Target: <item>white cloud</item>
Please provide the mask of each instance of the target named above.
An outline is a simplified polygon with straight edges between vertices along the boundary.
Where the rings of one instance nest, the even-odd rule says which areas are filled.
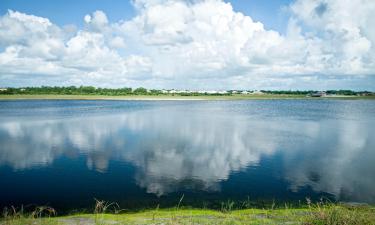
[[[294,17],[300,21],[305,25],[309,26],[322,41],[321,46],[322,50],[326,52],[326,54],[331,56],[328,60],[328,64],[332,69],[327,68],[328,71],[339,73],[354,74],[374,74],[375,70],[375,51],[374,47],[375,43],[374,26],[373,27],[374,20],[372,15],[375,11],[375,2],[370,0],[316,0],[298,0],[290,7]]]
[[[287,87],[318,86],[332,75],[336,76],[337,84],[344,83],[345,76],[341,78],[336,75],[341,75],[361,77],[375,75],[375,31],[371,15],[375,10],[375,2],[368,0],[343,1],[335,0],[298,0],[290,5],[290,20],[286,34],[281,34],[277,31],[265,29],[261,22],[256,22],[250,17],[234,11],[230,3],[226,3],[221,0],[186,1],[180,0],[155,0],[151,1],[133,0],[137,15],[130,20],[111,23],[104,12],[96,11],[89,15],[84,16],[85,27],[80,30],[63,28],[53,24],[46,18],[10,11],[0,18],[0,45],[4,50],[0,54],[0,85],[6,85],[12,78],[5,80],[5,76],[17,79],[20,85],[27,85],[34,74],[44,75],[43,81],[48,81],[53,76],[65,84],[87,84],[105,86],[134,86],[198,88],[197,84],[206,88],[222,87],[222,82],[226,83],[225,88],[254,88],[269,83],[265,87]],[[303,76],[306,83],[299,83]],[[211,83],[203,85],[204,80]],[[311,78],[319,76],[317,80]],[[294,81],[288,82],[293,77]]]
[[[87,15],[84,18],[84,20],[86,24],[89,28],[90,29],[94,31],[100,32],[104,30],[108,24],[108,20],[106,15],[104,12],[100,11],[96,11],[91,15],[93,16]]]
[[[116,48],[118,49],[122,48],[125,48],[126,46],[124,39],[118,36],[113,37],[109,42],[109,46],[112,48]]]
[[[40,79],[40,85],[45,84],[45,81],[51,79],[57,80],[57,83],[61,84],[76,84],[105,85],[110,86],[116,83],[123,86],[127,85],[127,76],[137,79],[137,76],[144,76],[143,72],[148,72],[149,59],[143,56],[131,55],[127,57],[120,56],[116,48],[125,46],[125,42],[122,37],[114,36],[110,32],[110,28],[107,28],[108,22],[104,13],[99,11],[94,12],[92,16],[86,16],[85,19],[88,24],[88,31],[80,30],[70,37],[60,28],[53,24],[47,19],[28,15],[17,12],[10,11],[0,19],[0,29],[4,31],[0,34],[1,45],[5,47],[4,51],[0,53],[0,73],[4,75],[10,75],[13,77],[21,77],[24,81],[23,85],[27,85],[29,80],[36,79]],[[43,78],[32,76],[35,75],[44,75]],[[104,31],[106,28],[109,33],[97,31]],[[138,58],[136,63],[134,58]]]

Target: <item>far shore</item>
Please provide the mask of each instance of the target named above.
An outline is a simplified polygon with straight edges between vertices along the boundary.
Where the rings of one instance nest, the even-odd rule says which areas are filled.
[[[52,94],[34,95],[24,94],[26,95],[0,95],[0,100],[145,100],[154,101],[152,100],[161,101],[193,101],[198,100],[202,101],[211,100],[246,100],[287,99],[340,99],[344,100],[351,99],[349,100],[360,99],[368,99],[375,100],[375,96],[348,96],[340,95],[320,97],[308,97],[304,95],[261,94],[257,95],[251,95],[253,94],[245,95],[238,94],[234,95],[224,95],[220,96],[214,95],[187,96],[173,95],[130,95],[118,96],[96,95],[56,95]]]

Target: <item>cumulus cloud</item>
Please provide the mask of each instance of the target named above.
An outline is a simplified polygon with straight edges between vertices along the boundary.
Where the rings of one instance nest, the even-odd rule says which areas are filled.
[[[266,29],[260,21],[255,21],[248,15],[235,11],[230,3],[219,0],[154,0],[150,1],[133,0],[136,16],[127,21],[110,22],[104,12],[96,11],[91,14],[83,15],[84,27],[77,30],[60,27],[52,23],[48,19],[11,10],[0,18],[0,46],[4,49],[0,54],[0,71],[2,78],[1,86],[16,80],[21,85],[25,85],[32,79],[42,79],[48,82],[59,81],[65,84],[89,84],[103,86],[140,86],[157,87],[216,88],[224,86],[228,88],[283,87],[319,87],[319,85],[338,86],[345,83],[348,77],[356,77],[361,79],[375,74],[375,30],[372,25],[371,15],[375,10],[375,2],[368,0],[343,1],[335,0],[297,0],[289,6],[290,17],[287,31],[284,35],[277,31]],[[331,80],[334,75],[337,83],[326,81]]]
[[[121,37],[114,34],[108,24],[107,16],[102,12],[98,11],[94,12],[92,16],[88,15],[84,17],[87,24],[86,30],[79,30],[73,34],[68,32],[73,29],[61,28],[53,24],[47,19],[24,14],[19,12],[10,11],[0,19],[0,30],[2,30],[0,37],[0,45],[4,47],[4,51],[0,53],[0,75],[13,77],[15,79],[21,76],[25,86],[31,80],[35,79],[39,80],[41,86],[50,80],[55,80],[60,84],[72,84],[81,85],[88,84],[95,85],[106,84],[109,86],[113,85],[117,82],[127,83],[128,77],[144,76],[143,72],[147,72],[147,75],[151,75],[148,65],[149,60],[146,56],[130,55],[126,57],[122,56],[118,53],[118,47],[125,47],[125,42]]]
[[[334,0],[298,0],[290,7],[294,17],[303,24],[311,28],[316,36],[320,38],[322,43],[320,47],[327,56],[327,62],[331,69],[327,68],[330,72],[354,74],[374,74],[375,51],[374,47],[375,41],[373,22],[372,15],[375,11],[375,2],[367,0],[344,1]]]
[[[84,20],[87,26],[91,29],[95,31],[101,32],[108,25],[108,21],[107,17],[105,13],[101,11],[96,11],[91,15],[85,15]]]

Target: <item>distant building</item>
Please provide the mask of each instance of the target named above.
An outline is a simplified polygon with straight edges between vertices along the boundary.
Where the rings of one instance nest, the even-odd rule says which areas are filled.
[[[366,92],[359,93],[356,95],[361,96],[368,96],[375,95],[375,93],[373,93],[365,91]]]
[[[191,93],[191,91],[187,90],[179,90],[178,93],[183,94]]]
[[[259,95],[260,94],[264,94],[262,91],[256,90],[251,93],[252,94]]]
[[[324,91],[318,91],[320,92],[315,92],[310,94],[311,97],[322,97],[326,96],[326,92]]]
[[[1,92],[6,91],[7,91],[7,88],[0,88],[0,90]]]

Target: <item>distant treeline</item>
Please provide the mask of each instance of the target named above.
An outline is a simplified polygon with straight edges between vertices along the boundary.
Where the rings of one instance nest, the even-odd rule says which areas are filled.
[[[0,94],[45,94],[68,95],[110,95],[114,96],[119,95],[131,95],[138,94],[136,95],[153,94],[157,94],[162,92],[158,90],[148,90],[144,88],[139,88],[135,89],[129,88],[115,88],[117,89],[109,88],[98,88],[91,86],[82,86],[78,87],[74,86],[64,87],[55,87],[44,86],[40,87],[33,87],[11,88],[3,88],[0,92]]]
[[[345,95],[349,96],[362,95],[370,95],[375,94],[375,93],[367,91],[361,91],[343,90],[328,90],[324,92],[328,95]],[[296,91],[287,90],[273,91],[265,90],[261,90],[261,92],[268,94],[284,94],[288,95],[292,94],[299,95],[306,95],[318,92],[313,90],[303,91],[296,90]]]
[[[0,88],[0,94],[5,95],[25,94],[34,95],[48,94],[55,95],[107,95],[111,96],[132,95],[176,95],[187,96],[210,95],[223,95],[246,94],[261,94],[288,95],[307,95],[318,91],[311,90],[305,91],[282,90],[274,91],[276,90],[246,91],[239,90],[219,91],[218,92],[212,91],[188,91],[166,90],[147,89],[142,87],[136,88],[135,89],[127,87],[121,88],[98,88],[91,86],[82,86],[78,87],[74,86],[64,87],[58,87],[43,86],[39,87],[33,87],[11,88],[12,87],[4,88]],[[362,91],[358,92],[350,90],[328,90],[324,92],[329,95],[374,95],[375,93],[366,91]]]

